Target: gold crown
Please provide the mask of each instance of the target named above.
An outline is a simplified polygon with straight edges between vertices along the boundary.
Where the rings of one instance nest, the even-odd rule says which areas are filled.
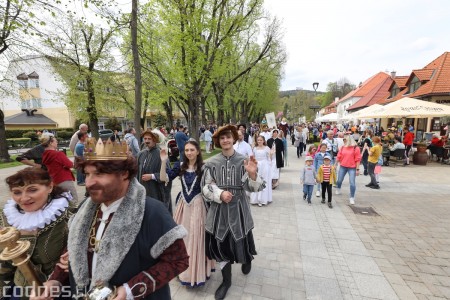
[[[127,150],[128,152],[128,147],[125,141],[119,142],[113,142],[109,139],[104,143],[100,138],[98,141],[92,137],[87,139],[85,147],[84,159],[89,160],[124,160],[128,158]]]

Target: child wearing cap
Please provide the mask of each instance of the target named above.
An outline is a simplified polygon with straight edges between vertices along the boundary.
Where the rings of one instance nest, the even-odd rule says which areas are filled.
[[[331,157],[329,153],[327,151],[327,145],[326,143],[322,143],[319,147],[319,151],[315,153],[313,165],[316,172],[317,174],[319,167],[323,164],[324,158],[327,155]],[[321,186],[320,181],[317,185],[316,197],[320,197],[321,193]]]
[[[311,205],[311,199],[314,188],[314,186],[316,183],[316,171],[314,167],[312,166],[313,158],[310,156],[306,156],[305,161],[305,167],[301,170],[300,175],[300,183],[303,184],[303,200],[307,200],[309,205]]]
[[[336,177],[337,179],[336,173],[335,166],[331,164],[331,156],[327,154],[324,158],[323,163],[318,170],[317,176],[317,180],[321,185],[322,195],[322,199],[321,203],[325,204],[325,194],[327,191],[328,197],[328,204],[329,208],[332,208],[332,185],[336,183]]]

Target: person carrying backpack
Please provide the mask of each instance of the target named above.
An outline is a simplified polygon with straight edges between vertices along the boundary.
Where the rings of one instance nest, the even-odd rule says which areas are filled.
[[[134,128],[128,128],[126,131],[126,133],[124,138],[128,146],[128,148],[132,155],[136,158],[140,150],[138,141],[135,136],[136,131],[135,130]]]

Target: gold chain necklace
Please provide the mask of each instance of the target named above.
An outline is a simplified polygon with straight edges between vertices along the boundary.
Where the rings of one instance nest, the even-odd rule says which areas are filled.
[[[96,225],[99,220],[98,219],[98,214],[100,207],[100,205],[98,205],[96,211],[95,216],[92,222],[90,230],[89,246],[90,246],[88,250],[89,252],[93,252],[97,253],[99,249],[101,239],[97,239],[96,236]]]

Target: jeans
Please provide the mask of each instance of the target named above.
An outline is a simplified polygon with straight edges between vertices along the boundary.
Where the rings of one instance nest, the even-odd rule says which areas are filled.
[[[377,164],[377,163],[368,162],[368,173],[371,179],[370,185],[376,186],[378,185],[374,172],[375,168]]]
[[[82,171],[77,169],[76,173],[77,177],[77,184],[80,184],[85,183],[85,179],[84,175]]]
[[[364,169],[364,175],[367,175],[368,173],[368,155],[369,157],[368,151],[365,151],[363,155],[362,154],[362,159],[361,161],[363,165]]]
[[[311,199],[314,188],[314,185],[311,185],[303,184],[303,191],[304,195],[308,195],[307,196],[308,203],[311,203]]]
[[[298,147],[297,148],[297,157],[300,158],[298,157],[302,156],[303,150],[304,152],[303,147],[303,142],[300,142]]]
[[[348,172],[349,176],[350,190],[350,197],[354,199],[356,189],[356,185],[355,181],[356,175],[356,168],[351,168],[345,167],[341,165],[339,169],[338,176],[337,184],[337,188],[340,189],[345,176]]]

